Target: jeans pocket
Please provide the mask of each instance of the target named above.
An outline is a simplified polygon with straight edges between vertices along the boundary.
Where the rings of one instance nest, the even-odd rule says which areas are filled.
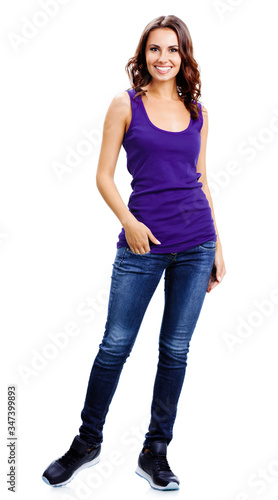
[[[216,248],[216,242],[212,240],[209,240],[201,244],[199,244],[199,247],[204,249],[207,250],[215,250]]]
[[[141,254],[136,253],[131,251],[131,250],[128,246],[127,248],[127,252],[133,255],[142,256],[151,254],[151,251]]]

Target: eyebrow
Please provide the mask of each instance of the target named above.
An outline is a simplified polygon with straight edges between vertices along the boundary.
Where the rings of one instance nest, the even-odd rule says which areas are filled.
[[[161,47],[159,45],[153,44],[149,44],[149,46]],[[170,45],[168,48],[178,47],[178,45]]]

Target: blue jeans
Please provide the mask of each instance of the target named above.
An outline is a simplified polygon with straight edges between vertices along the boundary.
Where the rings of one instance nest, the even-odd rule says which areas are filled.
[[[143,254],[135,254],[127,247],[118,248],[113,265],[107,318],[104,335],[90,373],[85,402],[81,414],[82,424],[79,429],[80,437],[90,444],[100,444],[103,439],[103,427],[110,403],[116,389],[123,366],[133,347],[147,307],[165,270],[164,282],[165,302],[159,338],[159,355],[151,408],[151,420],[144,444],[146,447],[152,441],[163,441],[169,444],[172,439],[173,427],[177,410],[177,405],[185,375],[190,341],[202,307],[213,266],[216,246],[215,241],[208,241],[188,250],[176,253],[155,254],[150,252]]]

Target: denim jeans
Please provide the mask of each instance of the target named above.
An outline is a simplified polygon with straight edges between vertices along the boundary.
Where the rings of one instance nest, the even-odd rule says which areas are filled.
[[[90,444],[100,444],[103,439],[103,425],[125,361],[130,354],[146,310],[164,271],[164,280],[165,302],[159,337],[159,352],[157,370],[154,383],[150,425],[145,437],[145,447],[152,441],[162,441],[169,444],[173,436],[173,427],[177,411],[177,406],[185,375],[190,341],[202,307],[213,266],[216,246],[215,241],[207,241],[183,252],[158,254],[153,253],[135,254],[126,246],[117,249],[112,272],[108,311],[104,335],[90,373],[85,402],[81,414],[82,424],[79,429],[80,437]],[[152,326],[151,335],[157,335]],[[128,401],[125,409],[128,411]]]

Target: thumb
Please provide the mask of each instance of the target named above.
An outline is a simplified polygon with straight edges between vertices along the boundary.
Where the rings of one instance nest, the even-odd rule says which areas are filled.
[[[150,230],[148,230],[148,236],[151,241],[156,244],[161,244],[161,242],[154,236]]]

